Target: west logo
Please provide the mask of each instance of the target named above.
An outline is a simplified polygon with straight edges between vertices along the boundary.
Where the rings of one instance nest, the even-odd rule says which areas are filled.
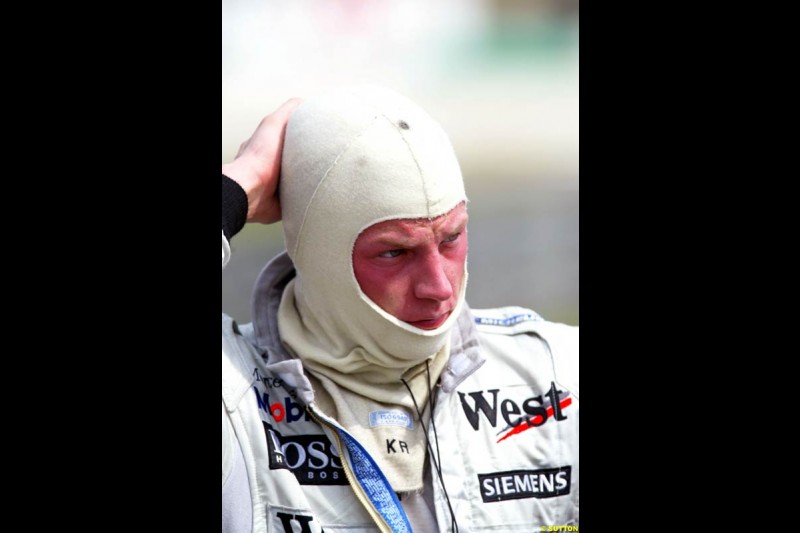
[[[277,512],[276,515],[281,522],[284,532],[285,533],[294,533],[298,530],[292,525],[296,523],[299,528],[299,533],[312,533],[311,524],[313,520],[313,516],[298,514],[293,514],[282,512]],[[324,530],[319,530],[323,533],[324,533]]]
[[[528,498],[549,498],[569,494],[571,485],[571,466],[562,466],[564,467],[536,470],[520,470],[483,474],[478,474],[478,478],[482,499],[485,503]]]
[[[270,469],[289,468],[302,485],[347,485],[348,483],[338,454],[325,435],[304,435],[284,436],[270,427],[267,423],[263,422],[270,458]]]
[[[285,397],[283,403],[279,402],[270,403],[270,397],[269,393],[261,393],[258,389],[254,387],[257,399],[259,409],[267,413],[277,422],[281,422],[285,420],[288,424],[302,419],[309,422],[311,419],[309,415],[300,403],[294,401],[289,397]]]
[[[507,425],[497,435],[504,434],[498,439],[498,443],[511,436],[531,428],[543,425],[550,417],[558,421],[564,420],[568,417],[562,411],[572,403],[569,393],[557,389],[554,382],[551,382],[551,388],[546,394],[547,400],[541,395],[531,397],[524,400],[520,406],[511,399],[503,399],[499,405],[500,414]],[[498,393],[500,389],[492,389],[487,391],[491,398],[491,404],[486,398],[483,391],[464,393],[458,392],[461,403],[465,416],[474,430],[479,431],[480,417],[478,413],[482,413],[488,423],[494,428],[497,424],[498,412]],[[467,395],[472,399],[472,406],[467,399]]]

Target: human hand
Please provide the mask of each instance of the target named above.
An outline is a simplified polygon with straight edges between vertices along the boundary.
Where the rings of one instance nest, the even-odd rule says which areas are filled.
[[[222,173],[237,182],[246,192],[248,200],[247,222],[257,222],[267,224],[281,220],[281,209],[277,191],[280,174],[282,149],[286,125],[291,114],[303,99],[291,98],[272,113],[263,118],[251,137],[242,143],[234,160],[230,163],[222,165]]]

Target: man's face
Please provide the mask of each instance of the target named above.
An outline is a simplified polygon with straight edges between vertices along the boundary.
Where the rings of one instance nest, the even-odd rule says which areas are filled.
[[[424,219],[408,219],[392,220],[374,224],[362,232],[357,239],[353,251],[353,264],[356,278],[363,292],[382,309],[399,319],[421,329],[435,329],[444,323],[456,305],[464,275],[468,244],[466,227],[468,218],[464,202],[447,213],[432,220]]]

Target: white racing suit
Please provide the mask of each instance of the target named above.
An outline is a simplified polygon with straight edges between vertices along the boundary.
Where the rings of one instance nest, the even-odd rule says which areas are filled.
[[[429,425],[429,435],[449,502],[430,456],[435,513],[439,531],[451,531],[451,507],[460,531],[541,531],[542,527],[578,525],[579,495],[578,431],[579,425],[578,328],[546,322],[533,311],[517,307],[472,311],[466,306],[452,333],[450,360],[434,393],[434,424]],[[252,324],[240,327],[225,314],[222,323],[223,471],[223,523],[228,512],[228,531],[276,532],[411,531],[404,509],[372,457],[342,426],[316,409],[313,392],[300,361],[289,356],[280,344],[276,318],[283,287],[295,274],[290,260],[285,253],[275,258],[263,271],[256,286]],[[418,422],[417,415],[400,409],[370,413],[370,424],[410,425]],[[467,376],[458,367],[467,350],[480,350],[486,362]],[[388,441],[385,453],[404,453],[402,440]],[[223,265],[230,252],[223,237]]]

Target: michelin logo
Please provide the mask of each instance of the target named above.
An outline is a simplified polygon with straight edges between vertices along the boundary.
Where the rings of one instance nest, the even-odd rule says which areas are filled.
[[[543,320],[541,316],[534,312],[529,312],[531,313],[519,314],[509,317],[501,318],[482,316],[476,316],[474,320],[476,324],[484,325],[503,326],[512,326],[524,321],[541,321]]]
[[[569,494],[571,483],[571,466],[562,466],[564,467],[537,470],[520,470],[483,474],[477,474],[482,498],[485,503],[528,498],[549,498]]]
[[[381,410],[377,411],[373,411],[369,413],[369,421],[370,427],[383,426],[398,426],[413,430],[414,424],[413,420],[409,414],[400,410]]]

